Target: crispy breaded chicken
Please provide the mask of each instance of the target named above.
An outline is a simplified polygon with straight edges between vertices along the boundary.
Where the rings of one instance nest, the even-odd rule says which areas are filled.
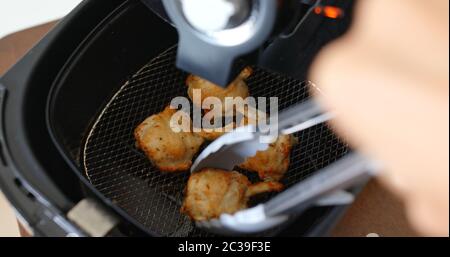
[[[270,144],[268,149],[264,151],[258,151],[254,157],[248,158],[243,164],[239,165],[240,168],[257,173],[262,180],[269,181],[279,181],[288,170],[290,162],[290,153],[293,147],[297,142],[297,138],[292,135],[280,135],[274,143]],[[212,141],[226,133],[224,129],[223,132],[208,132],[204,131],[196,133],[207,140]],[[239,126],[252,125],[256,125],[258,121],[256,117],[262,117],[260,116],[255,116],[249,117],[248,112],[247,112],[239,123]],[[231,124],[236,127],[235,123]]]
[[[260,178],[265,181],[279,181],[284,175],[289,168],[290,160],[290,153],[293,147],[297,142],[297,138],[291,135],[279,135],[276,141],[270,144],[268,149],[264,151],[258,151],[256,155],[247,159],[243,164],[239,165],[240,168],[250,171],[257,172]]]
[[[216,97],[220,99],[222,103],[223,113],[227,113],[231,110],[225,110],[225,97],[241,97],[244,99],[249,96],[249,92],[248,87],[244,80],[248,78],[253,72],[250,67],[246,67],[238,76],[234,81],[225,88],[223,88],[204,79],[194,75],[189,75],[186,81],[186,85],[188,86],[188,94],[191,100],[193,100],[193,89],[201,89],[201,101],[203,104],[203,100],[208,97]]]
[[[199,132],[194,132],[197,134],[202,137],[206,140],[209,141],[213,141],[226,133],[230,132],[234,129],[238,127],[249,125],[257,125],[257,115],[261,115],[262,114],[258,114],[259,110],[255,109],[253,109],[255,114],[249,115],[248,107],[249,106],[245,107],[244,112],[239,115],[243,115],[242,116],[240,120],[235,122],[232,122],[226,125],[218,130],[207,130],[203,129]]]
[[[169,172],[182,171],[189,170],[192,164],[192,158],[197,152],[204,141],[203,138],[191,132],[174,132],[170,126],[170,122],[172,115],[178,111],[167,106],[162,112],[151,116],[146,119],[135,129],[134,134],[137,147],[142,150],[151,161],[157,167],[162,171]]]
[[[236,126],[234,122],[231,123],[226,125],[226,126],[219,128],[221,130],[213,129],[209,130],[203,129],[199,132],[193,132],[195,133],[203,138],[208,141],[214,141],[214,140],[228,132],[229,132],[235,128]]]
[[[227,171],[216,169],[204,169],[191,175],[189,179],[185,192],[185,197],[181,211],[189,216],[193,220],[199,221],[212,219],[218,217],[224,213],[232,214],[240,210],[247,208],[247,203],[250,197],[261,193],[273,191],[282,191],[283,185],[277,182],[262,182],[251,184],[247,177],[235,171]]]

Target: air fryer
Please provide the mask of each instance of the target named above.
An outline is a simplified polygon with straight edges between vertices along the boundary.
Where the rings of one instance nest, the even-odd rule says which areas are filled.
[[[192,222],[179,212],[188,173],[164,174],[158,171],[134,145],[132,130],[147,116],[161,111],[173,97],[186,95],[185,79],[188,74],[175,67],[177,39],[177,30],[147,8],[141,1],[125,0],[86,0],[66,17],[11,69],[0,80],[1,121],[0,136],[0,187],[14,207],[19,219],[36,236],[216,236],[196,227]],[[278,96],[281,109],[310,97],[306,75],[313,58],[324,45],[344,32],[350,22],[349,14],[346,19],[338,20],[319,19],[314,21],[315,27],[302,37],[300,46],[292,56],[296,57],[295,78],[254,65],[255,72],[247,83],[253,96]],[[292,154],[290,169],[283,183],[288,187],[299,182],[346,155],[350,150],[342,139],[337,138],[327,125],[319,125],[298,134],[300,142]],[[291,219],[290,224],[256,235],[271,236],[322,236],[328,234],[345,210],[346,206],[314,207]],[[343,7],[349,11],[352,3],[346,0]],[[268,195],[255,199],[255,203],[267,200]],[[356,194],[362,186],[348,189]],[[247,173],[251,180],[257,178]]]

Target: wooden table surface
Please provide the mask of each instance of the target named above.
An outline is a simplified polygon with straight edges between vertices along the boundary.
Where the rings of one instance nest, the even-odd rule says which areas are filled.
[[[387,190],[378,181],[373,180],[364,189],[336,227],[331,234],[333,236],[364,236],[373,233],[383,236],[418,236],[410,227],[407,222],[404,212],[404,208],[401,201],[397,197]],[[5,72],[21,57],[41,38],[56,24],[54,22],[46,24],[15,33],[0,40],[0,76]]]

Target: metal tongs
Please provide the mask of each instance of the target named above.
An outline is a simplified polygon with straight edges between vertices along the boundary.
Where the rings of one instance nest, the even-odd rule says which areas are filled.
[[[325,206],[349,204],[354,200],[354,196],[344,190],[368,180],[378,169],[378,165],[358,153],[350,153],[336,162],[318,171],[310,177],[290,187],[263,204],[247,209],[239,211],[233,214],[222,214],[219,218],[206,221],[195,222],[197,226],[222,234],[246,234],[260,232],[282,224],[292,217],[300,214],[310,207],[316,205]],[[220,137],[205,148],[195,161],[191,168],[191,172],[195,172],[205,168],[215,168],[227,170],[232,170],[235,166],[244,162],[246,158],[254,156],[257,151],[262,151],[268,149],[268,143],[261,143],[260,137],[262,133],[248,126],[238,128]],[[313,100],[308,100],[281,112],[278,116],[278,131],[282,134],[290,134],[307,129],[331,119],[335,114],[323,112],[319,105]]]
[[[247,158],[255,155],[257,151],[263,151],[267,149],[269,145],[268,141],[273,135],[259,131],[254,125],[250,125],[237,128],[229,133],[225,134],[214,141],[203,150],[191,166],[191,173],[198,171],[204,168],[216,168],[226,170],[232,170],[235,166],[243,163]],[[277,124],[270,124],[267,131],[277,131],[281,134],[292,134],[312,127],[327,121],[333,118],[334,114],[330,112],[323,112],[321,107],[313,100],[308,100],[287,109],[278,114],[278,120]],[[264,137],[266,141],[260,141]]]

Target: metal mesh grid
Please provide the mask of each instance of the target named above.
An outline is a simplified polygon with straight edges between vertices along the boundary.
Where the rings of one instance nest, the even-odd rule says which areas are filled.
[[[145,155],[136,149],[133,134],[134,128],[147,117],[163,110],[175,96],[187,96],[187,89],[185,85],[186,74],[175,67],[176,48],[172,47],[151,61],[133,76],[111,99],[94,123],[85,143],[81,158],[87,177],[98,190],[150,230],[163,236],[204,236],[209,234],[197,229],[179,210],[183,199],[183,191],[189,176],[188,172],[173,174],[162,173],[152,165]],[[282,182],[288,187],[300,181],[319,169],[335,161],[347,153],[347,146],[339,141],[325,125],[319,125],[296,134],[300,142],[292,151],[290,168]],[[280,110],[309,97],[307,83],[262,70],[254,67],[254,73],[247,81],[252,96],[279,97]],[[256,174],[243,171],[252,181],[257,179]],[[268,200],[263,197],[259,201]]]

